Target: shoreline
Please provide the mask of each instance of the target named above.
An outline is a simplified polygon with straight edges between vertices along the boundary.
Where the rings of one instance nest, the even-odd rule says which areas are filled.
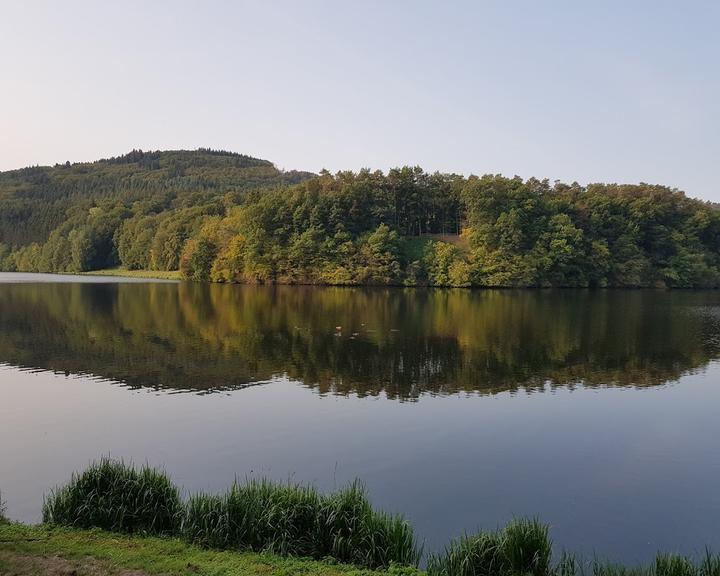
[[[310,485],[277,483],[269,480],[255,480],[233,485],[222,494],[196,493],[187,498],[162,470],[125,464],[122,460],[103,459],[74,475],[68,484],[55,488],[44,499],[42,525],[31,526],[9,522],[0,503],[0,572],[23,576],[37,573],[37,562],[45,562],[49,554],[69,559],[90,557],[92,562],[122,561],[127,568],[146,570],[132,575],[167,574],[188,574],[187,567],[194,566],[193,573],[210,573],[201,566],[212,561],[212,574],[305,574],[311,576],[325,576],[328,564],[348,574],[391,574],[406,576],[587,576],[720,576],[720,556],[706,547],[704,556],[658,552],[648,564],[624,564],[595,557],[588,559],[554,546],[549,525],[538,520],[517,518],[494,530],[483,530],[451,539],[443,548],[426,554],[411,525],[400,515],[391,515],[373,508],[359,481],[334,493],[320,493]],[[289,570],[271,571],[279,564],[305,563]],[[227,559],[228,571],[218,570],[217,558]],[[238,562],[246,566],[249,561],[255,570],[239,570]],[[260,562],[266,564],[261,571],[254,568]],[[267,566],[268,552],[275,565]],[[50,575],[68,573],[46,571]],[[31,571],[22,571],[29,563]],[[175,564],[166,564],[169,557]]]
[[[56,278],[60,281],[82,278],[93,279],[113,278],[122,280],[135,281],[151,280],[172,283],[186,282],[203,285],[249,286],[258,287],[285,287],[326,288],[371,289],[411,289],[473,292],[496,291],[548,292],[552,291],[595,292],[714,292],[720,289],[715,287],[678,287],[656,286],[588,286],[584,287],[562,286],[493,286],[489,285],[477,286],[460,286],[417,284],[410,285],[400,284],[356,284],[346,283],[342,284],[301,282],[219,282],[208,280],[195,280],[184,278],[179,270],[167,271],[145,270],[128,270],[120,268],[112,268],[80,272],[42,272],[4,271],[0,270],[0,274],[26,276],[29,280],[38,277]]]
[[[125,273],[128,271],[122,271],[102,273],[95,272],[89,273],[63,273],[41,272],[0,272],[0,284],[19,284],[84,283],[90,284],[97,283],[146,283],[150,282],[159,283],[180,283],[181,279],[170,276],[152,275],[148,273],[139,274]]]
[[[111,268],[77,273],[77,275],[84,276],[107,277],[135,278],[142,279],[153,279],[173,281],[181,281],[182,279],[180,271],[164,271],[142,270],[130,270],[119,268]]]
[[[5,521],[0,516],[0,573],[16,576],[63,576],[74,575],[97,576],[179,576],[206,575],[211,576],[382,576],[452,576],[470,574],[463,569],[462,557],[473,557],[482,552],[482,541],[467,537],[456,542],[446,552],[449,561],[439,570],[430,566],[424,569],[394,564],[386,568],[369,569],[328,558],[317,560],[244,550],[219,550],[185,542],[177,537],[157,536],[111,532],[97,528],[83,529],[38,524],[34,525]],[[583,560],[563,555],[556,566],[535,567],[526,573],[544,576],[720,576],[720,559],[707,550],[694,559],[679,555],[658,553],[655,560],[647,564],[626,564],[599,559]],[[498,569],[497,576],[513,575]]]

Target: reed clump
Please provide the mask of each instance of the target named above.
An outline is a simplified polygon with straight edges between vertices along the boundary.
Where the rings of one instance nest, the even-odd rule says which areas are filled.
[[[421,554],[410,525],[401,517],[378,512],[373,509],[361,485],[357,483],[334,494],[327,495],[319,494],[313,487],[274,483],[266,480],[252,480],[242,485],[237,483],[223,495],[195,495],[188,500],[182,531],[183,538],[193,543],[214,548],[265,551],[277,554],[320,559],[330,557],[338,561],[373,568],[384,567],[394,564],[414,566],[418,564]]]
[[[720,576],[720,556],[707,551],[705,555],[699,560],[689,558],[684,556],[671,554],[658,554],[654,562],[647,566],[630,567],[613,563],[604,563],[597,561],[592,562],[590,568],[587,572],[594,576]],[[585,571],[581,569],[578,573],[582,576]]]
[[[172,535],[208,548],[270,552],[279,555],[320,559],[327,558],[368,568],[378,568],[392,565],[417,566],[422,555],[412,528],[402,517],[373,510],[362,485],[355,483],[333,494],[321,494],[314,487],[270,482],[266,480],[251,480],[244,484],[236,483],[224,494],[197,494],[184,501],[180,498],[179,491],[162,472],[144,466],[139,470],[121,461],[103,459],[79,474],[75,474],[68,484],[55,490],[46,498],[43,508],[44,523],[82,528],[98,528],[118,532]]]
[[[321,494],[314,487],[258,480],[235,484],[223,494],[197,494],[183,501],[179,491],[164,473],[146,466],[138,469],[121,461],[102,459],[83,472],[74,475],[68,484],[51,492],[44,502],[43,519],[45,523],[80,528],[101,528],[109,531],[174,536],[206,548],[245,551],[268,552],[279,555],[332,560],[372,569],[394,566],[397,573],[417,567],[423,557],[412,528],[402,517],[374,510],[362,485],[357,482],[335,493]],[[700,559],[660,553],[652,564],[642,566],[628,566],[594,560],[586,564],[565,553],[554,563],[548,526],[535,519],[517,519],[496,530],[467,535],[453,541],[441,553],[428,556],[426,576],[720,576],[720,556],[708,552]],[[4,506],[0,497],[0,523],[4,522]]]
[[[451,542],[441,554],[430,556],[428,563],[428,574],[432,576],[499,576],[522,575],[545,576],[551,573],[552,542],[549,537],[548,526],[536,520],[514,520],[502,529],[465,536]]]
[[[43,523],[83,528],[99,528],[116,532],[161,535],[172,535],[178,532],[184,509],[179,491],[164,472],[145,466],[138,469],[121,461],[105,458],[92,464],[82,473],[74,474],[68,484],[52,491],[45,500],[43,507]]]
[[[678,555],[658,554],[651,564],[643,566],[629,566],[601,561],[596,559],[588,563],[579,562],[573,555],[564,553],[556,563],[552,563],[552,542],[549,536],[549,527],[536,520],[519,519],[511,522],[503,528],[464,536],[451,542],[442,553],[429,556],[427,571],[428,576],[720,576],[720,556],[708,552],[699,560]]]

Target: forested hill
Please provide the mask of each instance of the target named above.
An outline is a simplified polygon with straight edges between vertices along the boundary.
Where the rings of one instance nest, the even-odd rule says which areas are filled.
[[[279,171],[270,162],[227,152],[202,149],[196,151],[132,152],[124,156],[88,163],[28,168],[0,174],[0,266],[3,270],[73,272],[120,266],[130,269],[181,270],[187,279],[223,282],[469,286],[607,286],[720,287],[720,210],[714,205],[686,197],[682,192],[659,185],[571,184],[488,175],[481,177],[426,173],[419,168],[403,167],[385,173],[368,171],[312,174]]]
[[[291,185],[313,176],[309,173],[279,171],[271,162],[229,152],[202,149],[195,151],[144,152],[136,149],[125,155],[89,163],[57,164],[53,167],[32,167],[0,173],[0,257],[6,257],[8,249],[27,248],[18,251],[15,261],[4,262],[4,268],[51,271],[77,271],[90,270],[118,264],[117,235],[123,222],[142,220],[143,233],[164,231],[181,243],[193,233],[193,229],[205,216],[225,214],[228,207],[239,204],[249,191]],[[178,255],[162,257],[158,253],[155,266],[164,269],[178,267]]]

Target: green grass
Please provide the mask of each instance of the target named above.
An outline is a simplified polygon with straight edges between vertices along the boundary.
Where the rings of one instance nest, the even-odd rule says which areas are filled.
[[[588,574],[592,576],[720,576],[720,556],[712,554],[708,551],[699,561],[682,556],[670,554],[658,554],[654,562],[647,566],[636,566],[630,567],[612,563],[605,563],[596,561],[591,563],[588,570],[580,571],[581,575]]]
[[[254,480],[245,485],[236,484],[224,495],[198,494],[189,500],[183,525],[183,535],[187,540],[206,546],[217,548],[247,549],[272,552],[283,555],[315,556],[315,521],[319,498],[315,491],[301,486],[278,485],[265,481]]]
[[[122,268],[108,268],[110,269],[95,270],[81,273],[82,275],[99,276],[107,276],[122,277],[155,279],[172,280],[181,280],[181,273],[178,271],[141,270],[129,270]]]
[[[328,561],[370,569],[391,569],[393,574],[416,574],[422,555],[411,526],[401,517],[374,510],[359,482],[332,494],[321,494],[314,487],[257,480],[234,484],[225,494],[197,494],[184,501],[166,474],[147,467],[137,469],[120,461],[102,459],[47,496],[42,513],[46,527],[25,527],[5,522],[0,524],[0,535],[10,533],[10,539],[0,537],[0,551],[4,542],[14,543],[13,554],[32,542],[53,541],[58,546],[72,555],[77,538],[87,547],[91,541],[99,543],[100,560],[121,562],[102,546],[109,542],[133,543],[131,548],[145,547],[152,570],[170,574],[180,566],[168,565],[157,547],[178,546],[189,554],[207,554],[204,550],[221,550],[203,558],[225,558],[229,564],[273,557],[273,569],[261,569],[258,573],[285,574],[279,564],[288,562],[289,574],[315,574],[313,566],[326,566]],[[553,562],[549,526],[537,520],[516,519],[500,529],[464,536],[449,543],[445,550],[428,558],[426,576],[720,576],[720,556],[708,552],[700,559],[660,553],[649,566],[628,566],[600,561],[582,562],[566,553]],[[174,540],[131,539],[118,533],[148,536],[161,535]],[[303,565],[277,558],[308,558],[322,563]],[[115,533],[69,531],[64,528],[101,528]],[[24,531],[46,534],[41,538],[13,538]],[[10,560],[0,557],[0,572],[23,573],[2,565]],[[242,552],[247,554],[227,556],[228,552]],[[220,569],[207,574],[227,574]],[[254,574],[238,569],[237,574]]]
[[[43,521],[49,525],[77,528],[98,528],[121,533],[161,534],[180,537],[188,542],[211,548],[266,552],[287,556],[321,559],[331,557],[338,561],[372,568],[387,567],[393,564],[417,566],[421,556],[412,528],[404,519],[373,510],[364,490],[358,482],[334,494],[325,495],[308,486],[274,483],[267,480],[253,480],[244,484],[235,484],[223,495],[196,494],[183,503],[177,489],[164,473],[145,467],[138,470],[124,462],[102,459],[80,474],[75,474],[68,484],[52,491],[43,505]]]
[[[720,556],[708,552],[700,559],[668,554],[658,554],[654,562],[645,566],[628,566],[596,560],[586,563],[577,560],[573,555],[563,553],[557,563],[552,563],[552,546],[548,526],[536,520],[521,520],[513,520],[504,528],[462,537],[450,543],[442,553],[430,556],[427,569],[428,576],[720,576]]]
[[[69,563],[67,573],[119,574],[126,571],[140,571],[146,574],[172,576],[292,576],[413,576],[420,573],[413,569],[395,568],[382,572],[373,572],[350,566],[302,559],[288,559],[273,555],[209,550],[187,544],[177,539],[114,534],[98,530],[81,530],[7,524],[0,526],[0,573],[17,574],[22,576],[40,573],[32,560],[61,558]],[[86,569],[88,565],[94,566],[94,571]]]
[[[373,509],[362,487],[357,483],[334,494],[327,495],[319,494],[313,487],[274,483],[266,480],[253,480],[245,484],[236,484],[223,495],[198,494],[192,497],[187,504],[182,533],[185,540],[205,546],[223,549],[243,549],[268,552],[290,556],[320,558],[331,557],[339,561],[372,568],[385,567],[391,564],[417,565],[421,555],[410,525],[400,517],[388,515]]]
[[[536,576],[543,576],[551,573],[552,544],[547,526],[535,520],[515,520],[502,529],[495,531],[481,532],[475,535],[462,537],[450,543],[442,554],[431,556],[428,563],[428,573],[432,576],[482,576],[522,574]]]
[[[43,526],[29,526],[8,523],[0,526],[0,573],[28,576],[44,573],[34,561],[55,561],[59,558],[67,563],[62,574],[120,574],[126,571],[139,571],[139,574],[175,576],[203,575],[208,576],[421,576],[439,574],[432,565],[427,574],[413,568],[394,566],[384,571],[374,571],[328,561],[286,558],[267,553],[210,550],[186,543],[176,538],[146,537],[135,535],[124,535],[97,530],[82,530]],[[707,554],[695,562],[681,556],[660,555],[649,566],[631,567],[594,561],[584,565],[579,563],[571,556],[563,556],[558,564],[549,568],[548,576],[720,576],[720,557]],[[534,573],[532,568],[528,571],[520,564],[514,569],[502,568],[504,559],[493,565],[446,564],[444,573],[455,576],[490,574],[500,576],[507,573],[519,576]],[[502,544],[496,540],[473,547],[474,553],[485,554],[488,558],[502,553]],[[485,533],[497,535],[500,531]]]
[[[75,474],[67,485],[53,490],[45,500],[43,507],[43,519],[44,523],[80,528],[98,528],[118,532],[152,534],[178,534],[184,508],[178,490],[164,473],[145,466],[138,470],[120,461],[103,459],[91,465],[81,473]]]

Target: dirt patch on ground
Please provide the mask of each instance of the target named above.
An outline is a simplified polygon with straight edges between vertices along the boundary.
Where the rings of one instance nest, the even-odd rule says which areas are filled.
[[[109,575],[116,576],[149,576],[146,572],[116,569],[91,557],[76,561],[69,560],[56,556],[25,556],[0,552],[0,575],[5,576],[103,576]]]

